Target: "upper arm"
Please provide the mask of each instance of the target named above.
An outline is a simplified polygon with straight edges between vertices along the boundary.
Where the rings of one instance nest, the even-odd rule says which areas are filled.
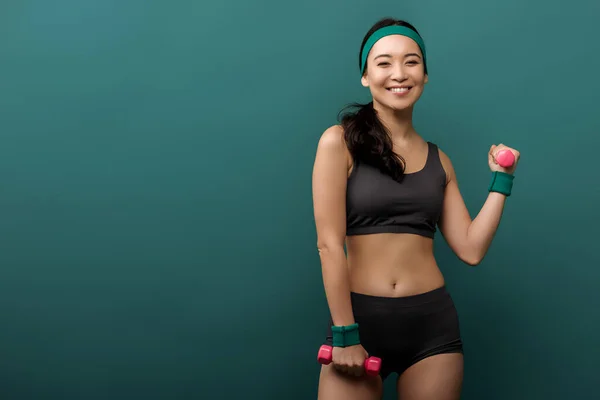
[[[467,233],[472,220],[459,189],[454,168],[449,157],[443,152],[439,150],[441,162],[446,172],[446,185],[442,211],[439,223],[439,227],[441,232],[449,246],[459,258],[463,259],[467,251]]]
[[[344,141],[342,128],[338,126],[332,126],[323,133],[318,143],[313,169],[312,182],[314,216],[316,225],[319,250],[324,247],[343,246],[346,234],[346,193],[349,159],[349,153]]]

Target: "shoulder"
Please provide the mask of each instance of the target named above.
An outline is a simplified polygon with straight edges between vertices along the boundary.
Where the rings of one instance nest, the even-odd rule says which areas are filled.
[[[321,135],[319,139],[319,147],[323,147],[333,151],[339,151],[343,150],[345,146],[344,137],[344,131],[341,125],[334,125],[327,128]]]
[[[318,147],[317,151],[339,159],[339,158],[343,157],[349,168],[351,164],[351,156],[344,137],[344,128],[340,125],[334,125],[327,128],[321,135],[318,142]]]
[[[446,174],[446,183],[447,183],[455,178],[455,173],[450,157],[438,146],[436,146],[438,150],[440,161],[444,170]]]

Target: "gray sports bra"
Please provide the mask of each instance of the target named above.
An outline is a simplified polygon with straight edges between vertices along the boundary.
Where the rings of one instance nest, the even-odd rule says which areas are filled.
[[[401,184],[371,165],[355,162],[347,183],[346,204],[347,223],[346,230],[347,236],[356,235],[389,232],[394,233],[411,233],[431,238],[434,237],[442,209],[446,182],[446,175],[439,156],[438,146],[428,141],[428,155],[424,168],[417,172],[405,174]]]

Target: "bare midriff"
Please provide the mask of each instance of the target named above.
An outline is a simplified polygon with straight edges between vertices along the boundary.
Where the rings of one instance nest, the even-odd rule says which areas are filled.
[[[403,297],[427,292],[442,286],[446,283],[434,257],[433,248],[433,239],[415,234],[393,233],[378,233],[365,235],[347,236],[346,241],[347,259],[350,276],[351,291],[363,294],[388,297]]]

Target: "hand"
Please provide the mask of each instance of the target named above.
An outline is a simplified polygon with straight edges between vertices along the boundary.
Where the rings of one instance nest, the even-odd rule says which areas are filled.
[[[497,145],[492,145],[488,154],[488,160],[489,166],[492,172],[496,171],[503,172],[510,174],[514,174],[516,168],[520,157],[520,152],[516,150],[501,144]],[[515,157],[515,161],[511,167],[504,168],[497,164],[495,157],[501,150],[508,150],[512,152]]]
[[[332,361],[334,368],[349,375],[358,376],[362,376],[365,372],[364,365],[365,361],[368,357],[368,352],[359,344],[342,348],[343,347],[334,347],[332,353]]]

